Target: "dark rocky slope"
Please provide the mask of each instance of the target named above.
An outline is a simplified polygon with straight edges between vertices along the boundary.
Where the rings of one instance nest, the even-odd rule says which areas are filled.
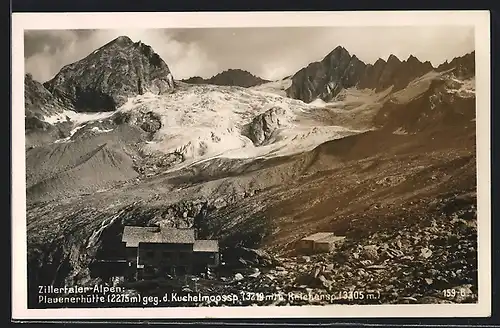
[[[475,119],[476,115],[475,108],[475,98],[470,90],[460,90],[461,84],[455,85],[454,80],[440,79],[432,81],[428,90],[409,103],[399,103],[396,101],[389,101],[383,105],[374,118],[374,123],[378,126],[387,129],[391,129],[399,133],[415,133],[420,131],[433,130],[454,126],[459,128],[471,125]],[[456,95],[463,91],[463,96]]]
[[[470,53],[463,56],[454,58],[451,62],[446,62],[438,66],[436,70],[441,72],[444,71],[451,70],[456,77],[465,79],[475,76],[475,51]]]
[[[141,147],[160,126],[159,122],[152,112],[140,113],[118,112],[109,118],[84,124],[71,136],[60,142],[41,145],[26,150],[26,183],[28,199],[28,203],[66,198],[98,191],[104,188],[120,187],[124,183],[139,176],[145,177],[156,171],[167,168],[173,164],[182,160],[182,156],[175,154],[166,154],[158,152],[143,152]]]
[[[195,84],[209,84],[231,86],[250,87],[259,85],[270,81],[268,81],[256,76],[247,71],[239,69],[229,69],[214,76],[208,79],[204,79],[198,76],[192,77],[181,81],[186,83]]]
[[[26,74],[24,80],[25,102],[25,113],[26,117],[36,117],[41,118],[46,115],[52,115],[60,113],[63,111],[62,103],[57,100],[41,83],[33,79],[32,74]]]
[[[151,47],[139,41],[135,43],[129,38],[125,36],[121,36],[98,49],[80,61],[64,66],[58,74],[44,85],[54,96],[63,100],[67,106],[77,111],[107,111],[114,110],[125,103],[128,97],[150,92],[160,94],[172,91],[174,87],[174,81],[168,66]]]
[[[64,104],[50,93],[42,84],[34,80],[30,74],[26,74],[24,80],[25,102],[25,126],[26,146],[29,147],[52,142],[58,139],[67,137],[73,125],[71,121],[66,121],[56,124],[51,124],[44,121],[44,117],[62,113],[64,109]]]

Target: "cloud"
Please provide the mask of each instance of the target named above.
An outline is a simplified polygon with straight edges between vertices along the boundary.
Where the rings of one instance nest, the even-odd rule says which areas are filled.
[[[284,77],[289,73],[289,69],[282,63],[276,62],[270,62],[272,63],[267,63],[263,65],[261,69],[255,72],[258,76],[263,77],[268,80],[276,80],[280,79]]]

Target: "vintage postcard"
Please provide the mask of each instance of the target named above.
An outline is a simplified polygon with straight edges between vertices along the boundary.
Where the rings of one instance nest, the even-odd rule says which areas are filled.
[[[489,13],[480,11],[428,12],[81,13],[13,14],[13,131],[13,319],[249,318],[256,317],[474,317],[490,315],[491,292],[490,233],[490,72]]]

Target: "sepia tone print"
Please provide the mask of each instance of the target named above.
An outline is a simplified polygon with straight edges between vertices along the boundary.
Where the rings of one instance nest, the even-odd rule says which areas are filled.
[[[476,119],[476,47],[473,26],[366,26],[122,29],[24,30],[24,97],[25,115],[27,295],[28,309],[77,308],[289,307],[345,305],[454,304],[477,304],[479,299],[478,206]]]

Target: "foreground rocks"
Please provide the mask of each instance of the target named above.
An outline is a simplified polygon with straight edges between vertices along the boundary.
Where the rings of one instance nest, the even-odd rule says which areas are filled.
[[[166,301],[165,306],[300,305],[354,304],[405,304],[472,303],[477,302],[477,213],[469,195],[459,199],[452,197],[440,204],[441,214],[422,218],[397,230],[384,230],[359,238],[349,238],[335,253],[306,256],[275,257],[263,251],[245,248],[235,248],[232,257],[224,257],[224,265],[213,275],[205,275],[153,284],[153,289],[140,291],[156,295],[173,295],[191,297],[190,302]],[[206,295],[206,300],[191,300],[196,295]],[[216,299],[217,295],[233,296],[225,300]]]
[[[238,278],[222,277],[222,281],[227,281],[226,285],[208,288],[203,292],[232,293],[238,294],[244,291],[268,296],[260,300],[255,299],[241,300],[240,304],[277,305],[325,304],[334,303],[359,304],[416,303],[469,303],[477,301],[477,247],[476,212],[473,205],[449,215],[444,213],[441,217],[428,218],[397,231],[381,231],[359,240],[349,239],[336,253],[315,255],[308,257],[301,256],[275,259],[279,265],[269,268],[261,268],[238,272]],[[311,295],[310,299],[290,299],[289,293]]]

